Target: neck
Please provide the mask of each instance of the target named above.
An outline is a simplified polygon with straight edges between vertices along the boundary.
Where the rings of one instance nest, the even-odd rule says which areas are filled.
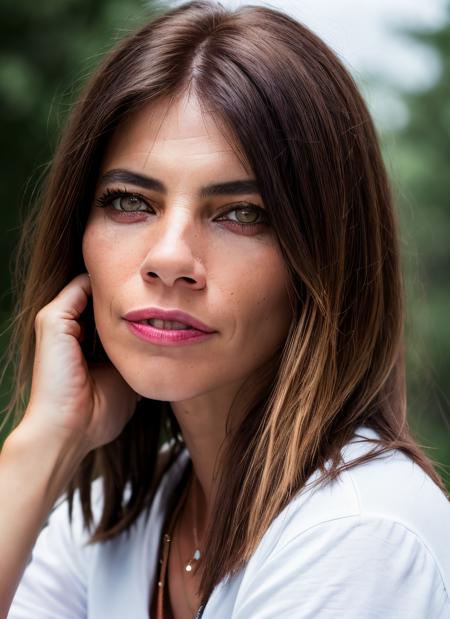
[[[176,416],[181,429],[184,441],[192,462],[192,474],[193,478],[186,499],[184,511],[192,515],[195,509],[197,517],[197,527],[200,535],[207,523],[211,514],[217,492],[218,470],[218,460],[220,456],[220,449],[225,437],[225,433],[220,431],[216,424],[208,427],[204,420],[189,418],[189,424],[184,423],[186,414],[178,408]]]
[[[228,415],[235,392],[229,390],[228,397],[206,396],[189,401],[171,403],[172,410],[180,427],[185,444],[192,460],[193,474],[196,478],[194,486],[199,533],[204,529],[211,514],[217,491],[220,474],[219,465],[225,442],[227,437],[226,430],[226,424]],[[186,501],[186,510],[192,514],[192,486]]]
[[[248,405],[268,382],[273,372],[273,364],[267,363],[257,372],[245,389],[241,389],[243,385],[242,381],[229,384],[221,388],[190,400],[171,403],[171,407],[180,427],[183,438],[190,455],[196,480],[196,501],[199,533],[205,529],[211,515],[217,493],[220,476],[220,462],[226,442],[237,428]],[[190,492],[186,504],[188,510],[192,508],[192,497]]]

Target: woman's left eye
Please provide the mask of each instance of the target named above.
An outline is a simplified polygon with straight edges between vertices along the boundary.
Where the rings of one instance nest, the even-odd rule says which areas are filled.
[[[240,206],[237,206],[223,214],[217,219],[220,221],[230,221],[246,226],[244,225],[268,224],[268,219],[266,213],[263,209],[255,205],[245,203]],[[228,216],[233,213],[236,214],[232,217]]]

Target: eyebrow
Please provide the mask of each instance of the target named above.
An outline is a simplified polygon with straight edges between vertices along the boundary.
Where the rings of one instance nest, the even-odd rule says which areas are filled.
[[[103,184],[113,181],[133,184],[149,190],[153,190],[166,195],[167,189],[164,183],[154,178],[124,169],[112,169],[101,176],[100,183]],[[225,195],[259,194],[257,183],[255,179],[248,179],[246,180],[234,180],[222,183],[217,183],[209,184],[200,188],[199,197],[204,198],[212,196]]]

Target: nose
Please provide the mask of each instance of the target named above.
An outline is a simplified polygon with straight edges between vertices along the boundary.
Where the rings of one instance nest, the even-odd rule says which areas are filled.
[[[198,254],[200,247],[199,233],[186,209],[175,209],[169,214],[161,215],[159,221],[152,223],[148,243],[149,247],[140,268],[140,273],[145,282],[155,284],[159,282],[169,287],[177,285],[196,290],[200,290],[206,287],[206,276],[204,263]]]

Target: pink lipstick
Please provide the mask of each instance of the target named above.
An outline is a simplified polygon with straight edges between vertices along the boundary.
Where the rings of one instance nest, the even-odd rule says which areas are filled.
[[[157,345],[172,346],[177,346],[198,343],[210,338],[216,331],[199,320],[180,310],[165,310],[158,308],[148,308],[140,310],[134,310],[127,313],[123,317],[132,333],[141,339]]]

